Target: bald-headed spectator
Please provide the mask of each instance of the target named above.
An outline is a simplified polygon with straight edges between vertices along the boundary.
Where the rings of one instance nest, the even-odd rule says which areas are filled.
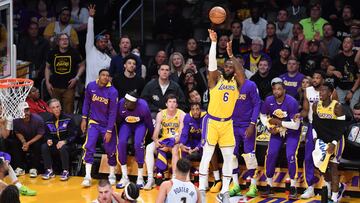
[[[251,9],[250,7],[250,13],[251,17],[246,19],[242,22],[243,28],[242,33],[247,36],[248,36],[253,39],[257,37],[262,39],[266,37],[266,28],[267,22],[264,18],[260,17],[261,15],[261,10],[258,5],[254,5]]]
[[[153,60],[152,58],[151,61],[148,67],[147,66],[146,82],[150,81],[150,80],[158,77],[158,70],[161,64],[166,64],[167,62],[167,55],[165,51],[163,50],[159,50]]]
[[[32,87],[28,96],[26,99],[26,101],[29,105],[30,107],[30,112],[33,113],[37,113],[50,112],[50,108],[48,107],[47,103],[40,98],[40,94],[39,89],[35,88],[37,87]]]

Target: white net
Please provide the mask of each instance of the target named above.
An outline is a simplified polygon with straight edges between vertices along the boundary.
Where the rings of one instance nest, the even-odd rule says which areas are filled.
[[[0,93],[1,111],[0,118],[13,119],[19,118],[23,118],[24,116],[24,111],[23,104],[33,85],[33,81],[29,79],[13,78],[9,78],[7,79],[0,79]]]

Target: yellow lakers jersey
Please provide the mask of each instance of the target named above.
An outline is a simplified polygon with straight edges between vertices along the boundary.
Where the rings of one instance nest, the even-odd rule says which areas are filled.
[[[324,119],[337,119],[337,117],[334,112],[335,107],[338,102],[336,100],[332,100],[332,101],[329,106],[325,107],[322,105],[322,101],[319,101],[317,105],[317,109],[316,110],[319,117],[319,118]]]
[[[210,89],[209,93],[210,95],[210,99],[208,109],[208,113],[212,116],[214,116],[220,118],[228,118],[232,116],[235,105],[237,100],[239,96],[239,92],[238,88],[237,83],[234,77],[229,81],[224,79],[222,75],[221,75],[219,80],[214,88]]]
[[[175,116],[168,118],[167,111],[166,109],[165,109],[161,111],[162,116],[161,129],[161,138],[166,139],[164,138],[168,138],[175,137],[176,134],[180,134],[179,130],[180,122],[180,115],[182,112],[182,110],[177,109]]]

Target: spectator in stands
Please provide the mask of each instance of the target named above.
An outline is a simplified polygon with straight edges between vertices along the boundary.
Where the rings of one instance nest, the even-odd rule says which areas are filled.
[[[304,76],[303,74],[299,72],[299,63],[295,57],[292,57],[291,59],[290,57],[287,63],[287,73],[284,74],[279,76],[279,78],[281,78],[283,82],[283,84],[287,94],[295,98],[295,99],[299,99],[298,91],[302,84],[302,79],[303,81]]]
[[[355,62],[355,57],[357,52],[353,50],[353,41],[350,37],[346,37],[342,44],[342,52],[335,56],[333,60],[333,68],[329,68],[328,72],[331,76],[335,76],[335,80],[337,84],[336,90],[339,98],[339,102],[344,104],[347,103],[349,104],[352,109],[357,102],[358,104],[360,93],[359,85],[360,83],[360,73],[356,63]]]
[[[325,73],[326,73],[325,79],[324,77],[325,82],[329,82],[333,84],[335,88],[335,76],[330,74],[331,70],[332,70],[336,69],[331,65],[331,60],[328,56],[324,55],[323,57],[322,55],[321,65],[320,63],[321,70]]]
[[[271,85],[271,81],[275,76],[273,71],[270,71],[271,67],[271,62],[264,58],[262,60],[261,58],[258,64],[258,71],[249,79],[255,82],[257,86],[261,100],[263,100],[271,93],[272,89]]]
[[[103,35],[97,35],[95,39],[94,34],[94,25],[95,5],[90,5],[88,8],[89,12],[89,16],[87,28],[87,32],[85,48],[86,54],[86,81],[85,85],[87,86],[90,82],[94,81],[98,78],[98,74],[99,70],[110,67],[110,63],[111,59],[105,52],[108,44],[107,38]],[[95,45],[94,47],[94,39],[96,40]]]
[[[323,25],[328,22],[327,21],[321,17],[321,5],[320,3],[316,3],[310,6],[310,17],[303,19],[300,22],[300,24],[302,24],[304,31],[305,38],[306,40],[310,40],[314,39],[315,35],[320,35],[320,37],[323,37]]]
[[[324,36],[322,41],[320,42],[325,46],[321,46],[323,47],[326,48],[321,50],[323,55],[326,55],[332,58],[339,53],[339,49],[342,43],[341,42],[341,41],[334,36],[333,26],[331,24],[327,23],[323,25],[323,32]]]
[[[248,36],[253,39],[257,37],[261,38],[262,39],[266,37],[266,29],[267,21],[261,17],[260,18],[261,14],[260,9],[258,5],[253,5],[250,9],[250,13],[251,17],[246,19],[242,22],[243,28],[242,33],[247,36]]]
[[[291,23],[295,23],[300,21],[302,19],[306,18],[307,14],[306,13],[306,9],[305,7],[301,5],[302,1],[303,0],[291,0],[291,4],[287,9],[289,16],[289,20]]]
[[[10,185],[6,187],[1,191],[0,202],[1,203],[9,203],[7,202],[16,203],[20,203],[20,196],[19,191],[17,187],[13,185]]]
[[[39,27],[37,23],[31,22],[27,30],[27,34],[20,38],[17,49],[17,55],[18,59],[32,62],[32,66],[31,73],[31,79],[35,81],[35,86],[39,88],[44,77],[44,73],[46,62],[46,58],[48,54],[50,47],[48,41],[43,38],[43,37],[39,35]]]
[[[32,113],[37,113],[50,112],[50,109],[46,102],[41,99],[40,98],[40,94],[39,89],[33,86],[31,89],[29,94],[27,98],[26,97],[26,101],[29,105],[31,114]]]
[[[154,27],[153,32],[153,37],[156,39],[161,40],[184,39],[188,39],[192,33],[192,24],[190,21],[183,19],[185,18],[181,15],[181,11],[177,2],[173,0],[168,0],[166,3],[165,9],[165,13],[157,17]]]
[[[146,82],[150,81],[150,80],[158,77],[158,71],[161,64],[165,64],[167,59],[167,55],[165,51],[163,50],[159,50],[153,60],[152,60],[147,68],[146,81]]]
[[[185,61],[183,55],[179,52],[175,52],[171,54],[169,59],[170,73],[171,71],[170,80],[171,80],[179,84],[180,83],[179,79],[184,70],[185,66]],[[192,59],[190,59],[188,63],[191,61],[192,64]]]
[[[74,48],[78,48],[79,42],[78,36],[75,30],[71,25],[70,23],[71,13],[70,9],[67,7],[63,7],[59,15],[59,21],[51,22],[53,23],[48,24],[43,33],[45,39],[47,39],[52,45],[56,45],[53,43],[56,42],[56,36],[60,34],[65,33],[70,37],[71,41],[70,45]]]
[[[136,58],[132,55],[128,55],[123,59],[124,63],[124,71],[121,75],[117,75],[113,78],[112,82],[114,86],[117,90],[118,92],[119,98],[123,98],[127,92],[134,91],[140,95],[145,85],[144,79],[137,75],[135,71],[136,71]]]
[[[225,61],[230,58],[229,57],[226,50],[227,42],[229,42],[229,36],[228,36],[224,34],[219,37],[216,55],[217,63],[218,66],[220,67],[224,67]]]
[[[40,0],[38,1],[37,2],[37,10],[33,15],[31,18],[31,21],[37,23],[39,26],[39,32],[42,33],[43,33],[44,30],[48,25],[49,24],[56,21],[56,19],[54,13],[49,10],[45,0]]]
[[[200,103],[201,105],[201,109],[207,109],[208,103],[202,101],[202,97],[196,89],[193,89],[187,92],[188,93],[187,98],[188,98],[188,102],[191,104],[192,103]]]
[[[314,39],[308,42],[309,52],[310,53],[302,53],[300,57],[301,70],[301,74],[302,73],[305,75],[311,76],[314,71],[320,69],[320,64],[322,56],[320,52],[320,41]]]
[[[350,30],[352,39],[353,41],[353,48],[356,50],[360,50],[360,20],[353,20],[351,26]]]
[[[298,99],[299,105],[299,109],[302,109],[302,105],[304,101],[305,97],[306,88],[312,86],[312,77],[308,76],[306,76],[302,79],[301,86],[298,90],[298,92],[297,90],[299,96]]]
[[[355,104],[353,109],[352,110],[353,116],[355,121],[353,122],[360,122],[360,103],[356,103],[358,104]]]
[[[277,18],[277,22],[275,23],[276,27],[276,32],[277,38],[281,40],[285,43],[289,38],[292,38],[293,23],[288,22],[288,17],[289,15],[287,10],[285,9],[280,9],[278,12]]]
[[[186,109],[185,102],[185,98],[184,94],[179,85],[175,82],[169,79],[170,73],[170,68],[168,64],[164,64],[160,66],[158,73],[160,77],[156,80],[153,80],[146,84],[142,92],[141,97],[147,101],[149,106],[152,113],[152,117],[155,118],[155,115],[161,110],[166,108],[165,103],[166,103],[165,98],[166,100],[167,95],[172,94],[176,95],[178,98],[178,107],[181,109]]]
[[[111,77],[115,77],[117,74],[120,75],[123,73],[124,67],[124,60],[123,60],[126,56],[131,55],[136,59],[136,74],[141,77],[141,69],[142,63],[141,58],[131,53],[131,41],[129,37],[130,36],[125,35],[120,38],[119,47],[120,49],[119,54],[111,59],[110,68],[109,67]]]
[[[204,56],[201,52],[197,41],[195,38],[189,38],[187,42],[186,49],[186,51],[183,56],[185,61],[188,61],[188,59],[192,59],[193,63],[197,66],[195,67],[202,67],[204,62]]]
[[[233,54],[236,56],[240,54],[244,54],[248,52],[249,52],[251,44],[251,39],[247,36],[242,34],[242,24],[240,21],[236,20],[234,20],[231,24],[231,30],[230,41],[232,41]]]
[[[46,132],[44,137],[45,143],[42,144],[41,149],[43,160],[44,160],[45,172],[42,176],[42,179],[47,180],[55,177],[55,174],[53,170],[53,165],[52,154],[60,154],[62,170],[63,170],[61,175],[60,180],[65,181],[69,179],[70,155],[69,155],[74,141],[76,137],[75,132],[75,124],[71,116],[64,114],[61,107],[60,101],[56,99],[51,99],[49,102],[49,106],[51,110],[52,115],[50,119],[45,122],[45,126]]]
[[[345,5],[343,8],[342,12],[342,16],[341,18],[336,20],[333,24],[335,31],[335,35],[338,39],[342,41],[345,37],[351,36],[350,32],[350,28],[352,23],[353,17],[353,10],[351,6],[349,5]]]
[[[65,113],[69,114],[73,113],[74,109],[74,105],[75,89],[77,83],[85,70],[85,65],[81,57],[80,53],[69,45],[69,36],[65,33],[60,34],[57,40],[58,48],[51,51],[48,56],[45,69],[45,74],[46,86],[49,93],[52,98],[57,98],[63,104]]]
[[[271,60],[276,60],[279,58],[279,54],[281,49],[283,46],[283,42],[279,39],[277,38],[276,31],[276,25],[273,23],[271,22],[267,24],[266,29],[266,36],[263,40],[264,44],[264,52],[270,56]]]
[[[253,38],[252,40],[251,51],[250,53],[245,55],[243,59],[244,61],[244,68],[248,69],[249,70],[253,73],[255,73],[258,69],[258,65],[260,60],[264,58],[267,59],[271,64],[271,59],[266,53],[262,52],[264,45],[264,43],[262,39],[258,38]]]
[[[143,171],[144,157],[144,142],[146,134],[148,133],[152,136],[154,129],[150,110],[145,100],[138,98],[138,94],[134,91],[131,92],[127,92],[124,98],[121,99],[118,104],[117,117],[117,121],[119,128],[119,133],[117,147],[118,157],[118,161],[121,165],[122,178],[115,187],[122,189],[130,182],[128,177],[127,168],[127,148],[129,140],[132,136],[133,140],[133,147],[135,150],[135,155],[136,161],[138,165],[138,172],[136,184],[140,189],[144,187]]]
[[[333,0],[329,2],[323,2],[322,4],[322,8],[324,12],[323,11],[322,17],[323,15],[325,19],[330,20],[328,21],[332,23],[335,21],[341,18],[342,14],[343,4],[344,1],[342,0]]]
[[[207,85],[207,78],[208,70],[209,58],[209,54],[207,53],[204,57],[204,66],[199,68],[198,71],[199,71],[202,78],[202,81],[205,82],[203,83]]]
[[[293,31],[292,29],[293,37],[288,39],[286,43],[287,45],[291,47],[291,52],[292,56],[299,57],[300,57],[302,53],[307,53],[308,51],[308,42],[305,38],[303,32],[303,27],[301,24],[297,23],[296,22],[293,26]]]
[[[184,75],[184,77],[180,78],[184,81],[180,83],[183,84],[182,90],[184,91],[184,94],[187,95],[190,90],[195,89],[199,92],[200,95],[203,95],[204,92],[207,88],[203,82],[201,76],[197,70],[196,74],[192,69],[187,69]],[[186,96],[186,99],[188,99],[188,97]]]
[[[77,33],[78,34],[79,42],[80,53],[84,56],[85,56],[85,48],[86,34],[87,24],[89,16],[89,12],[87,8],[82,6],[80,3],[80,0],[71,0],[70,3],[71,3],[70,7],[71,11],[71,18],[70,23]]]
[[[41,167],[40,168],[41,146],[42,138],[45,134],[44,123],[43,119],[37,114],[30,113],[29,105],[25,102],[20,104],[19,108],[24,109],[24,118],[15,119],[13,123],[13,129],[16,135],[17,139],[13,144],[14,144],[10,149],[12,153],[11,154],[13,158],[14,167],[19,167],[14,171],[19,175],[24,174],[24,170],[28,163],[26,158],[26,154],[30,154],[31,159],[30,164],[30,168],[29,173],[31,178],[37,177],[38,171]]]
[[[291,54],[291,48],[287,45],[285,44],[281,49],[279,54],[280,56],[277,60],[273,61],[272,66],[272,71],[274,71],[276,76],[278,76],[287,72],[287,63],[289,58]]]

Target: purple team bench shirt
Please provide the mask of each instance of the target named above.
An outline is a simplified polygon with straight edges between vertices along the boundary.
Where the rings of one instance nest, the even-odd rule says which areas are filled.
[[[87,118],[96,122],[101,126],[106,127],[107,132],[112,132],[116,120],[117,108],[118,93],[116,89],[112,86],[110,82],[105,86],[103,87],[98,86],[97,81],[90,82],[87,87],[85,91],[85,96],[83,108],[82,112],[83,118]]]
[[[283,81],[286,91],[286,93],[290,95],[295,98],[297,98],[299,97],[298,93],[298,89],[301,87],[302,81],[305,76],[301,73],[298,72],[294,77],[290,77],[288,74],[288,73],[283,74],[279,76]]]
[[[140,124],[144,123],[149,132],[150,135],[152,135],[154,130],[154,128],[153,124],[150,110],[147,103],[144,99],[138,99],[137,102],[136,108],[132,111],[127,110],[124,105],[125,103],[125,98],[123,98],[119,101],[118,106],[118,111],[117,118],[118,122],[120,125],[124,122],[130,125],[135,127],[139,124]]]
[[[242,85],[239,96],[236,103],[232,117],[234,126],[247,126],[252,122],[256,124],[259,114],[261,105],[261,101],[257,88],[256,84],[252,81],[246,79],[244,84]]]
[[[181,143],[186,146],[193,148],[198,147],[200,150],[202,147],[201,141],[202,135],[202,123],[203,119],[206,114],[206,112],[201,112],[200,118],[196,119],[192,117],[191,113],[187,113],[184,118],[184,126],[181,133],[180,139],[180,143]]]

